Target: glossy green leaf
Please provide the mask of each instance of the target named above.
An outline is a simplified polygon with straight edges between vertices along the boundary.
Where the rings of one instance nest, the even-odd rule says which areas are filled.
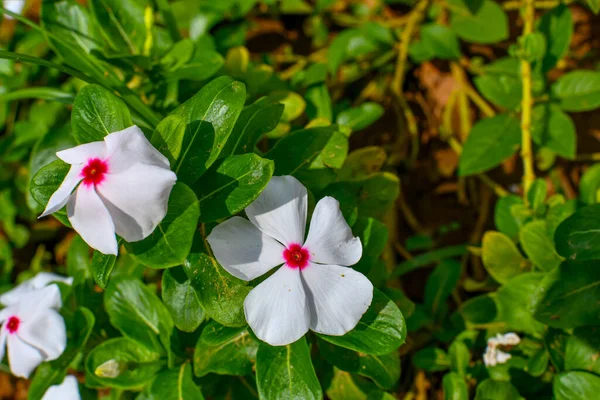
[[[575,157],[577,140],[575,124],[572,119],[555,104],[539,104],[534,107],[532,111],[532,137],[536,144],[547,147],[565,158],[572,159]]]
[[[462,340],[456,339],[451,344],[448,349],[448,358],[449,356],[452,371],[458,373],[461,377],[466,377],[469,364],[471,360],[471,354],[468,347]]]
[[[46,207],[48,201],[52,195],[58,188],[67,174],[71,166],[60,160],[56,160],[39,169],[32,179],[30,185],[30,192],[34,200],[44,207]]]
[[[325,84],[321,84],[315,85],[307,89],[304,96],[307,101],[306,114],[312,120],[319,118],[329,121],[333,120],[332,102],[329,94],[329,90]]]
[[[483,265],[491,276],[499,283],[505,283],[512,278],[522,273],[525,265],[525,260],[516,246],[508,237],[501,233],[493,231],[488,231],[483,235],[482,246],[482,257]]]
[[[359,376],[334,368],[333,371],[333,377],[326,391],[327,398],[333,400],[387,400],[390,398],[381,398],[376,395],[382,392],[374,390],[376,387],[366,385],[367,381]],[[369,397],[369,395],[371,391],[373,391],[373,397]]]
[[[245,376],[252,373],[257,351],[260,344],[249,334],[247,327],[233,328],[224,326],[214,321],[210,321],[204,328],[195,348],[194,355],[194,371],[196,376],[203,376],[210,373]]]
[[[518,237],[519,232],[521,220],[515,217],[512,212],[513,206],[524,206],[524,203],[521,197],[514,195],[508,195],[498,199],[495,206],[494,215],[494,220],[497,230],[515,241]]]
[[[600,391],[600,377],[597,376],[588,372],[578,371],[572,371],[559,374],[554,377],[553,384],[553,388],[554,398],[557,400],[569,400],[592,399],[596,397]]]
[[[383,251],[388,241],[388,229],[383,223],[373,218],[359,218],[353,226],[353,232],[360,238],[363,249],[362,257],[358,263],[352,266],[352,268],[364,274],[368,274],[372,267]]]
[[[150,395],[153,399],[168,400],[203,400],[204,398],[199,388],[194,382],[192,378],[192,369],[189,363],[185,363],[177,368],[165,370],[156,375],[150,387]]]
[[[195,331],[204,319],[204,310],[202,309],[196,293],[191,284],[191,279],[190,281],[181,267],[177,267],[163,271],[162,282],[162,297],[164,304],[171,316],[176,327],[185,332],[191,332]]]
[[[547,43],[547,50],[542,62],[542,69],[547,72],[558,63],[566,54],[569,48],[574,28],[572,14],[569,8],[565,4],[561,4],[544,14],[538,22],[537,30],[545,36]]]
[[[336,124],[342,125],[350,127],[354,131],[359,131],[365,129],[381,118],[384,113],[384,108],[377,103],[371,102],[365,102],[359,106],[350,108],[339,113],[336,119]]]
[[[168,311],[158,297],[145,285],[141,281],[124,277],[111,280],[104,297],[105,308],[110,318],[111,324],[117,328],[124,335],[155,353],[164,353],[163,347],[169,350],[171,332],[173,328],[173,321]]]
[[[73,111],[71,115],[71,123],[74,137],[79,144],[103,140],[105,135],[125,129],[133,124],[128,108],[123,101],[110,91],[98,85],[87,85],[82,88],[76,97],[73,106]]]
[[[487,379],[478,384],[477,389],[476,388],[475,400],[517,400],[522,399],[518,391],[510,382],[502,381],[496,381],[491,379]]]
[[[420,350],[415,353],[412,360],[416,367],[424,370],[429,372],[444,371],[450,368],[450,360],[447,355],[446,352],[441,349],[434,347],[427,347]]]
[[[473,127],[464,145],[459,164],[459,176],[466,176],[484,172],[498,165],[513,154],[514,154],[520,143],[521,137],[521,131],[518,119],[508,114],[501,114],[496,116],[478,121]]]
[[[471,13],[468,5],[462,0],[453,0],[449,3],[457,9],[452,9],[450,21],[450,28],[462,39],[474,43],[489,44],[501,41],[508,38],[509,33],[508,26],[508,17],[500,5],[492,0],[485,0],[479,9],[475,12]]]
[[[333,344],[352,350],[367,354],[376,355],[380,355],[387,354],[397,349],[400,345],[404,343],[406,336],[406,325],[402,314],[395,304],[381,292],[375,288],[372,302],[369,308],[358,323],[354,329],[342,336],[333,336],[318,334],[319,337]]]
[[[173,188],[170,195],[167,214],[150,236],[141,241],[128,243],[125,244],[126,249],[137,261],[151,268],[167,268],[182,264],[190,251],[200,211],[196,196],[192,190],[182,183],[178,182]]]
[[[455,60],[460,58],[461,54],[459,42],[457,36],[452,30],[445,26],[434,23],[421,26],[420,31],[420,36],[421,44],[431,54],[431,58],[436,58],[446,60]]]
[[[319,348],[322,355],[327,361],[336,367],[344,371],[355,373],[370,378],[380,387],[384,389],[391,389],[400,377],[400,359],[398,351],[383,355],[369,355],[342,348],[334,345],[323,340],[319,339]]]
[[[580,199],[587,204],[591,204],[598,203],[600,199],[599,191],[600,189],[600,164],[595,164],[587,169],[581,178],[579,190],[580,190]]]
[[[468,388],[465,380],[461,376],[453,372],[451,372],[444,375],[442,382],[444,393],[444,400],[468,400],[469,398]]]
[[[557,227],[554,238],[557,252],[562,256],[569,259],[582,261],[585,260],[600,259],[600,204],[595,204],[582,208],[565,220]]]
[[[207,316],[226,326],[241,326],[246,324],[243,307],[243,301],[252,288],[243,281],[234,277],[223,269],[208,250],[208,244],[204,242],[203,235],[198,234],[195,239],[194,247],[183,264],[187,276],[191,279],[192,285],[196,291],[200,302],[205,311]]]
[[[203,81],[208,79],[215,75],[224,65],[224,59],[218,52],[209,50],[204,48],[200,48],[196,43],[194,55],[184,65],[178,66],[178,68],[165,73],[165,77],[168,81],[172,81],[181,79],[197,81]]]
[[[503,324],[504,331],[521,331],[535,335],[540,334],[544,331],[544,325],[538,321],[539,319],[536,314],[534,319],[532,306],[538,298],[538,289],[544,277],[543,273],[528,272],[520,275],[513,278],[504,284],[496,293],[495,300],[498,312],[496,321]]]
[[[95,282],[99,286],[104,289],[107,287],[109,279],[116,262],[117,258],[115,255],[108,254],[104,254],[96,250],[94,250],[92,258],[91,267],[91,272]]]
[[[287,398],[299,398],[308,400],[313,399],[322,399],[322,390],[311,361],[309,348],[304,337],[296,342],[285,346],[271,346],[265,343],[261,343],[258,348],[256,364],[256,376],[259,398],[267,400],[275,400]]]
[[[519,234],[521,245],[530,260],[540,269],[547,272],[552,270],[560,265],[563,259],[561,256],[556,253],[552,239],[548,234],[547,223],[543,220],[537,220],[524,225]]]
[[[553,327],[568,329],[588,325],[600,325],[600,305],[597,300],[600,295],[600,270],[596,266],[596,261],[566,261],[546,276],[540,287],[535,309],[535,318],[543,323]]]
[[[470,325],[486,324],[492,321],[496,318],[498,310],[495,302],[491,296],[487,295],[481,295],[470,299],[463,303],[460,308],[459,311],[467,324]]]
[[[590,111],[600,106],[600,72],[585,70],[580,70],[567,73],[563,75],[552,85],[551,90],[552,98],[558,101],[561,109],[571,112]]]
[[[267,185],[273,175],[274,165],[272,160],[265,159],[253,154],[231,155],[221,162],[213,165],[199,182],[191,187],[198,197],[200,207],[203,211],[200,217],[200,222],[209,222],[234,215],[241,211],[257,198]]]
[[[573,335],[569,336],[566,343],[566,349],[564,357],[564,368],[567,370],[583,370],[599,374],[600,372],[600,358],[597,356],[600,352],[600,344],[599,327],[582,327],[574,330]]]
[[[128,52],[131,54],[141,54],[144,49],[144,43],[147,39],[147,32],[144,21],[144,8],[150,4],[143,0],[90,0],[91,8],[101,30],[115,51],[122,53]]]
[[[99,385],[123,389],[130,389],[137,388],[150,382],[156,373],[160,371],[167,363],[160,359],[160,354],[152,351],[125,337],[120,337],[107,340],[92,349],[85,362],[86,378],[86,382],[97,382]],[[99,376],[95,374],[96,369],[109,360],[113,360],[120,365],[119,375],[113,378]]]

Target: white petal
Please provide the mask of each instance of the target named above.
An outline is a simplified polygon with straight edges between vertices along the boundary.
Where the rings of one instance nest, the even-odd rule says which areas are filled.
[[[60,209],[66,205],[72,192],[78,184],[83,178],[81,175],[82,165],[73,165],[65,177],[58,189],[52,194],[44,211],[39,218],[46,216],[60,210]]]
[[[37,274],[31,279],[29,281],[34,289],[38,289],[42,288],[46,286],[52,282],[60,282],[69,285],[71,285],[73,281],[73,277],[67,277],[53,273],[49,272],[42,271]]]
[[[91,158],[95,158],[104,159],[106,155],[106,147],[105,142],[99,141],[84,144],[68,149],[60,151],[56,153],[57,157],[69,164],[75,165],[76,164],[84,164]]]
[[[75,376],[71,375],[67,375],[61,384],[57,385],[50,386],[41,399],[42,400],[81,400],[81,395],[80,397],[78,382]]]
[[[66,327],[63,317],[54,309],[49,308],[35,314],[35,318],[23,318],[21,325],[16,333],[23,341],[39,350],[44,356],[44,360],[53,360],[57,358],[62,354],[66,347],[67,340],[66,335]]]
[[[117,254],[118,247],[115,235],[115,227],[108,210],[92,186],[87,187],[81,184],[73,197],[71,197],[67,205],[67,211],[69,220],[74,228],[89,246],[105,254]]]
[[[272,177],[268,185],[258,198],[244,210],[251,222],[263,232],[287,246],[294,243],[300,245],[304,242],[307,208],[307,190],[297,179],[291,176],[283,176],[279,177]]]
[[[264,234],[246,219],[239,217],[234,217],[214,227],[207,239],[218,262],[231,274],[241,279],[249,281],[262,275],[276,266],[284,263],[283,252],[286,248],[274,239]]]
[[[8,357],[11,371],[14,375],[19,377],[28,378],[33,370],[43,361],[43,356],[37,349],[24,342],[15,334],[9,334],[7,338]]]
[[[5,353],[6,343],[8,332],[8,331],[5,327],[1,327],[0,330],[0,361],[2,361],[4,357]]]
[[[146,164],[169,169],[169,163],[168,159],[152,146],[143,133],[140,128],[134,125],[123,130],[109,134],[104,139],[106,145],[107,157],[109,161],[110,171],[116,173],[120,172],[138,163]]]
[[[271,276],[251,291],[244,301],[246,320],[258,338],[267,343],[275,346],[291,344],[301,338],[308,330],[310,319],[306,297],[299,273],[299,269],[294,269],[283,266]]]
[[[358,262],[362,255],[362,246],[359,238],[353,236],[351,229],[345,220],[339,207],[339,202],[335,199],[331,197],[325,197],[318,202],[312,216],[308,236],[304,246],[308,250],[311,255],[311,261],[324,264],[332,264],[346,266],[352,265]]]
[[[110,214],[115,225],[116,233],[129,242],[139,241],[150,235],[165,216],[167,212],[167,206],[171,190],[177,179],[175,174],[168,169],[144,164],[137,164],[119,173],[110,173],[106,175],[105,181],[100,184],[96,188]]]
[[[39,289],[35,289],[26,282],[11,291],[5,293],[0,297],[0,301],[3,305],[16,307],[15,314],[25,313],[28,314],[32,313],[36,310],[41,310],[47,308],[54,308],[59,309],[62,305],[61,293],[57,285],[53,284]]]
[[[309,263],[309,265],[300,272],[305,288],[311,315],[310,327],[314,332],[337,336],[345,334],[354,328],[371,303],[373,295],[373,285],[364,275],[348,267]]]

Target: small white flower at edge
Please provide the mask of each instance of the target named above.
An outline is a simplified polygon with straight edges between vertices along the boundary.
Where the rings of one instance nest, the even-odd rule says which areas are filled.
[[[512,357],[510,354],[499,349],[498,346],[513,346],[520,343],[520,339],[518,335],[514,333],[507,333],[505,334],[498,334],[494,337],[490,337],[483,357],[484,363],[487,366],[495,366],[498,364],[504,364]]]
[[[329,335],[343,335],[354,328],[371,303],[373,295],[373,285],[364,275],[348,267],[358,262],[362,255],[362,246],[359,238],[354,237],[340,210],[338,201],[331,197],[322,198],[316,206],[311,220],[309,232],[305,241],[305,230],[307,215],[307,189],[292,176],[273,177],[264,191],[245,211],[250,221],[240,217],[233,217],[214,228],[207,238],[218,262],[231,274],[246,281],[252,280],[283,264],[278,270],[250,292],[244,302],[246,320],[258,338],[272,345],[286,345],[299,339],[309,330]]]
[[[39,272],[36,276],[24,282],[12,289],[0,295],[0,304],[7,306],[13,304],[19,301],[23,296],[27,296],[30,292],[40,289],[47,286],[52,282],[60,282],[69,285],[71,285],[73,281],[73,277],[66,277],[48,272]],[[61,304],[57,307],[60,308]]]
[[[4,0],[3,3],[4,8],[16,14],[22,14],[26,1],[27,0]],[[4,15],[6,19],[14,19],[13,17],[7,14]]]
[[[41,399],[42,400],[82,400],[79,392],[78,382],[76,377],[72,375],[68,375],[61,384],[57,385],[50,386]]]
[[[66,347],[66,328],[64,320],[55,308],[61,308],[61,296],[57,285],[53,284],[31,292],[17,302],[5,308],[0,311],[0,361],[4,356],[5,346],[8,350],[8,358],[11,371],[15,376],[28,378],[32,371],[42,362],[56,359],[62,354]]]
[[[105,254],[117,254],[118,248],[115,232],[128,242],[140,241],[150,235],[166,214],[169,195],[176,181],[176,176],[169,168],[169,161],[149,143],[141,130],[136,125],[108,135],[102,141],[89,143],[55,153],[61,159],[72,166],[61,185],[51,197],[41,217],[54,213],[67,204],[67,215],[73,227],[89,246]]]

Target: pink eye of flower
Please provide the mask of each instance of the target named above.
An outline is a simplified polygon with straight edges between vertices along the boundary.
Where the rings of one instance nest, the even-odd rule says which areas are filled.
[[[292,244],[284,250],[283,255],[286,261],[286,265],[291,268],[298,268],[302,269],[306,267],[310,259],[310,255],[307,249],[298,244]]]
[[[100,184],[104,179],[105,175],[108,171],[108,165],[106,161],[97,158],[89,159],[87,165],[83,169],[81,173],[83,177],[83,184],[87,186]]]
[[[18,330],[20,323],[20,322],[19,318],[15,316],[11,316],[8,320],[6,325],[7,329],[11,334],[16,332]]]

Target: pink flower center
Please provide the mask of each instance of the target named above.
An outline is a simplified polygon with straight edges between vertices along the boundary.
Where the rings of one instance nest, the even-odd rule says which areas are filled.
[[[291,268],[298,268],[302,269],[306,267],[310,259],[309,253],[307,249],[298,244],[292,244],[284,250],[283,255],[286,261],[286,265]]]
[[[8,330],[11,334],[16,332],[17,331],[20,324],[20,322],[19,318],[15,316],[11,316],[8,320],[6,326]]]
[[[105,175],[108,171],[108,163],[104,160],[96,158],[88,159],[87,165],[83,169],[81,173],[83,180],[83,184],[87,186],[100,184],[105,178]]]

